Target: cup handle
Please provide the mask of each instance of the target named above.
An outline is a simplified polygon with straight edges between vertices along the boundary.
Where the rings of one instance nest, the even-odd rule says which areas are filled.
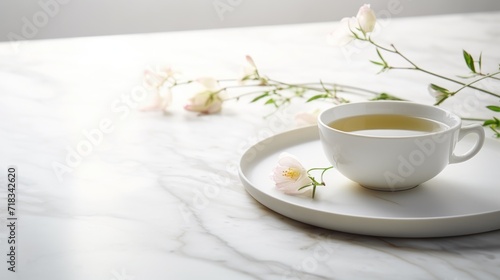
[[[467,160],[471,158],[477,154],[480,150],[483,145],[485,138],[485,134],[484,130],[482,126],[478,124],[474,124],[466,127],[463,127],[460,129],[457,142],[461,140],[465,135],[472,133],[478,135],[478,139],[474,145],[470,150],[465,153],[461,155],[456,155],[453,153],[450,157],[449,163],[459,163]]]

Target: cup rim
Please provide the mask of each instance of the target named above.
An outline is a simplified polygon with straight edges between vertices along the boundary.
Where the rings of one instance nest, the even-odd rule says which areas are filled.
[[[420,103],[408,101],[381,100],[379,101],[364,101],[360,102],[348,103],[337,105],[324,110],[318,115],[317,120],[319,125],[329,130],[342,134],[354,137],[373,139],[409,139],[422,138],[437,135],[448,133],[452,131],[461,127],[462,122],[461,118],[457,115],[447,110],[431,105]],[[361,106],[364,104],[378,104],[376,103],[395,104],[403,104],[413,106],[419,106],[428,108],[432,108],[434,110],[440,111],[448,115],[457,120],[455,124],[446,128],[446,129],[435,132],[431,132],[423,134],[417,135],[388,136],[386,136],[357,134],[336,129],[331,127],[322,120],[323,117],[328,111],[335,110],[340,107],[349,106]],[[442,121],[436,120],[440,122]]]

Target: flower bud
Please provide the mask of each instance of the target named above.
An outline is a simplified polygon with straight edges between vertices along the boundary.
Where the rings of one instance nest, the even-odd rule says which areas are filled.
[[[373,31],[376,23],[376,17],[374,11],[371,9],[369,4],[364,4],[366,5],[361,6],[356,17],[357,20],[360,27],[363,32],[368,33]]]
[[[434,98],[435,98],[436,102],[440,102],[448,97],[447,94],[441,91],[435,89],[431,83],[428,87],[428,91],[430,95]]]
[[[219,94],[221,90],[220,89],[216,80],[209,77],[205,77],[195,80],[202,86],[202,90],[191,98],[190,97],[189,104],[185,105],[184,109],[193,112],[197,112],[203,114],[209,114],[218,113],[221,109],[223,101]]]
[[[223,101],[218,94],[207,91],[205,91],[197,94],[191,98],[189,104],[185,105],[185,109],[192,112],[197,112],[203,114],[209,114],[218,113],[221,109]]]

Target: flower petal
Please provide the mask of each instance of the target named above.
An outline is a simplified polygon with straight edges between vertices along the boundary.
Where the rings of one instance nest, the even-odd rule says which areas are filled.
[[[223,101],[220,97],[218,93],[213,92],[205,90],[205,91],[200,92],[192,97],[187,105],[185,105],[184,109],[189,111],[196,112],[204,114],[212,114],[217,113],[221,110]]]
[[[278,164],[282,166],[291,167],[299,169],[303,169],[305,170],[302,165],[298,160],[298,159],[291,155],[287,153],[282,153],[279,158],[278,163]]]
[[[359,25],[357,19],[353,17],[349,18],[343,18],[340,22],[338,27],[334,31],[330,33],[327,39],[329,44],[333,46],[342,46],[346,45],[351,42],[354,38],[353,33]]]
[[[250,55],[246,55],[246,60],[250,66],[254,68],[255,69],[257,68],[255,63],[253,59]]]
[[[202,85],[205,89],[212,91],[217,91],[219,87],[218,81],[215,79],[211,77],[203,77],[196,79],[196,83],[197,82]]]

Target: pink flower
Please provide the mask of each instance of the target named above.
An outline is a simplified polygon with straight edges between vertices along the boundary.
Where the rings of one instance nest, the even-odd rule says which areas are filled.
[[[155,71],[148,69],[144,71],[144,86],[154,92],[151,103],[141,108],[142,111],[165,111],[172,102],[172,98],[171,87],[176,81],[175,75],[178,73],[170,67],[162,67]]]
[[[196,112],[203,114],[211,114],[219,112],[221,109],[223,101],[219,94],[221,90],[216,80],[212,78],[201,78],[196,81],[202,86],[202,90],[191,98],[190,97],[189,104],[185,105],[184,109],[189,111]]]
[[[162,67],[154,71],[148,69],[144,71],[144,83],[145,87],[152,89],[157,89],[163,85],[167,82],[171,83],[175,82],[175,75],[178,73],[175,71],[170,67],[166,66],[167,67]]]
[[[308,177],[307,171],[295,157],[291,155],[286,153],[282,153],[279,158],[278,164],[272,172],[271,176],[275,183],[278,190],[282,191],[286,194],[298,194],[303,193],[311,189],[309,188],[301,188],[307,186],[312,185],[312,180]]]
[[[170,90],[170,86],[164,85],[155,91],[151,104],[145,106],[140,109],[143,111],[166,111],[167,108],[171,105],[172,101],[172,94]]]
[[[373,31],[375,27],[376,21],[376,16],[373,10],[371,9],[369,4],[364,4],[366,5],[361,6],[357,13],[356,17],[344,18],[340,21],[339,26],[329,35],[328,40],[329,44],[336,46],[343,46],[349,43],[355,39],[353,32],[357,34],[357,31],[361,30],[364,33],[369,33]]]

